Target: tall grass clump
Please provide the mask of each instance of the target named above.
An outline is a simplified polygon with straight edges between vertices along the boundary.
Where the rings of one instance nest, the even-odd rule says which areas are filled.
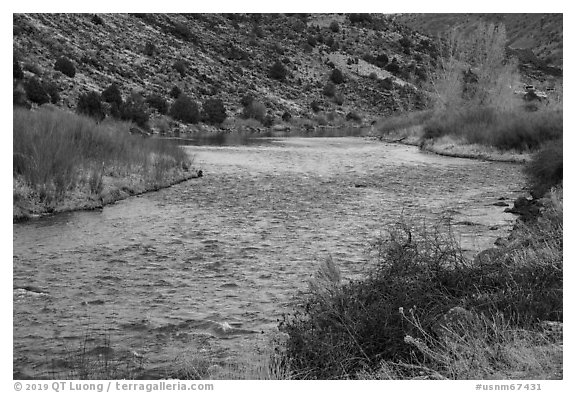
[[[185,164],[187,160],[186,154],[177,146],[165,141],[148,140],[129,134],[130,123],[115,121],[107,119],[99,124],[91,118],[57,110],[45,110],[31,111],[15,108],[13,118],[13,168],[14,178],[18,177],[39,193],[41,201],[56,200],[61,199],[65,193],[85,183],[90,184],[90,188],[100,189],[99,178],[104,172],[125,175],[135,172],[145,173],[162,169],[175,168]]]
[[[529,352],[536,343],[547,342],[540,325],[544,321],[562,321],[562,209],[561,194],[551,198],[541,218],[530,226],[522,226],[517,231],[518,237],[507,245],[473,261],[464,257],[449,227],[439,225],[432,227],[400,223],[372,245],[374,260],[363,280],[344,282],[331,258],[325,261],[316,277],[310,282],[310,290],[301,307],[283,319],[280,327],[289,337],[285,345],[285,357],[294,378],[321,379],[362,378],[385,371],[394,378],[469,378],[474,379],[499,377],[514,378],[510,352],[515,349],[524,350],[527,362],[534,352]],[[560,349],[548,346],[551,356],[557,356]],[[524,371],[523,378],[531,377],[526,370],[515,370]],[[457,372],[467,368],[468,373]],[[521,343],[523,349],[515,347]]]

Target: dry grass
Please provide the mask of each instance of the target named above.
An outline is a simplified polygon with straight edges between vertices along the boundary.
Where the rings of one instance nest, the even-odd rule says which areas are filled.
[[[500,150],[533,151],[539,148],[548,141],[557,139],[562,137],[563,129],[563,111],[549,111],[527,112],[522,110],[508,111],[502,111],[489,107],[477,107],[458,111],[438,113],[425,124],[423,139],[437,139],[447,135],[459,138],[470,144],[477,144],[494,147]]]
[[[182,149],[169,141],[133,136],[129,133],[130,123],[107,120],[98,124],[92,119],[56,109],[31,111],[15,107],[13,118],[13,174],[15,179],[14,198],[15,205],[27,199],[28,205],[45,206],[39,210],[48,211],[70,198],[71,194],[84,194],[88,198],[98,198],[103,190],[105,177],[139,177],[146,186],[154,187],[170,177],[172,172],[190,168],[191,160]]]

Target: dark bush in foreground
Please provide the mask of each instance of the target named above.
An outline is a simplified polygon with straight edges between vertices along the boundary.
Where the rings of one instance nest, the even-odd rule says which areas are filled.
[[[208,123],[217,124],[221,124],[225,120],[227,116],[225,107],[221,99],[215,98],[210,98],[203,103],[202,107],[205,118]]]
[[[96,92],[92,91],[80,95],[78,101],[76,109],[77,113],[85,115],[93,118],[97,120],[101,120],[105,117],[105,113],[102,104],[101,99],[101,95]]]
[[[560,139],[546,143],[541,150],[535,153],[531,161],[526,165],[524,169],[528,179],[532,192],[535,197],[542,197],[550,188],[562,185],[563,181],[563,142],[561,138]]]
[[[489,319],[496,316],[508,322],[507,329],[533,328],[540,320],[562,321],[562,224],[560,211],[539,222],[535,228],[520,228],[522,244],[513,243],[504,249],[497,250],[474,263],[464,258],[449,228],[429,228],[415,229],[410,225],[402,223],[372,245],[375,263],[364,279],[342,283],[338,269],[330,259],[323,264],[317,276],[310,283],[310,294],[296,312],[283,318],[279,328],[290,336],[286,343],[285,359],[296,378],[317,379],[354,378],[360,371],[378,369],[383,362],[414,365],[417,370],[422,366],[432,367],[437,363],[427,357],[426,350],[418,351],[413,344],[443,340],[443,331],[439,323],[448,311],[456,307],[466,308],[464,314]],[[405,368],[403,377],[412,377],[415,368]],[[453,358],[467,355],[456,353]],[[451,356],[447,352],[439,356]]]
[[[26,93],[26,95],[31,102],[41,105],[50,101],[50,96],[46,91],[43,84],[37,78],[33,77],[25,82],[24,86]]]
[[[63,56],[58,59],[57,60],[54,66],[54,69],[61,72],[65,75],[72,78],[75,76],[76,70],[74,64],[66,57]]]
[[[200,119],[200,114],[197,103],[195,102],[185,94],[181,94],[172,105],[168,114],[173,118],[182,122],[196,124]]]

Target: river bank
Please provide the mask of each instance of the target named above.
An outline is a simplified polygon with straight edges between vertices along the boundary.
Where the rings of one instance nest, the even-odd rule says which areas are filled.
[[[174,168],[165,172],[162,178],[154,178],[137,173],[120,176],[103,175],[101,179],[101,192],[93,193],[89,186],[81,184],[56,200],[43,200],[40,195],[21,180],[16,178],[13,179],[13,222],[20,222],[36,217],[65,212],[84,210],[95,210],[132,196],[139,195],[175,185],[185,181],[199,177],[199,172],[191,169]]]
[[[435,139],[424,139],[423,125],[418,125],[392,131],[380,136],[371,138],[379,140],[388,143],[398,143],[411,146],[417,146],[423,151],[448,157],[474,159],[488,161],[514,163],[524,163],[528,162],[530,158],[530,154],[526,152],[518,152],[510,150],[500,150],[489,146],[469,143],[464,140],[448,135]]]

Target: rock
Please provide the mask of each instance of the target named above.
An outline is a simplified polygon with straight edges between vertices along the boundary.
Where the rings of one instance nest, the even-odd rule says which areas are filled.
[[[525,197],[518,197],[514,202],[513,208],[505,208],[504,212],[515,214],[520,216],[521,221],[530,221],[534,219],[539,215],[542,204],[539,200],[535,199],[528,199]]]
[[[492,205],[495,206],[508,207],[508,203],[504,202],[497,202]]]

